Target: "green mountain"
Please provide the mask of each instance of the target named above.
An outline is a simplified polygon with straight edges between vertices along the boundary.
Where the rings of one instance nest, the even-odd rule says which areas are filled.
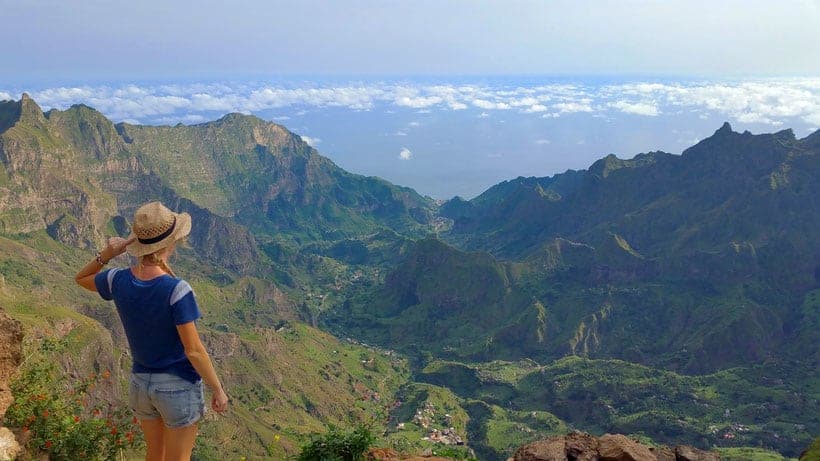
[[[584,171],[573,171],[547,178],[521,178],[499,184],[470,202],[455,199],[443,205],[440,213],[454,222],[449,231],[415,243],[379,285],[362,291],[326,319],[328,326],[417,356],[478,364],[496,360],[515,361],[526,359],[546,364],[572,356],[615,361],[609,370],[595,375],[595,391],[585,390],[585,374],[569,374],[567,386],[579,392],[568,398],[568,410],[553,409],[557,396],[539,394],[534,386],[513,385],[497,397],[474,394],[495,388],[491,381],[463,380],[463,372],[438,374],[434,384],[445,385],[464,398],[523,410],[550,410],[565,421],[602,431],[639,432],[663,441],[682,413],[698,420],[688,430],[673,432],[697,444],[717,443],[713,438],[696,439],[706,428],[724,423],[696,411],[691,402],[675,407],[676,396],[630,411],[628,401],[647,398],[630,395],[614,404],[626,391],[601,385],[637,363],[674,376],[722,376],[714,386],[719,393],[736,380],[746,380],[748,393],[731,393],[726,406],[760,406],[771,370],[780,368],[791,381],[779,398],[777,418],[765,411],[736,418],[744,425],[759,424],[753,441],[795,453],[820,430],[817,414],[818,378],[804,371],[818,369],[820,358],[817,298],[820,286],[820,150],[817,142],[820,132],[798,141],[789,130],[771,135],[739,134],[726,126],[679,156],[655,152],[624,161],[609,155]],[[592,398],[621,412],[621,419],[597,419],[573,413]],[[787,426],[792,442],[778,438]],[[622,425],[629,417],[644,422]],[[794,406],[787,404],[793,398],[804,403]]]
[[[362,239],[376,248],[402,245],[407,237],[427,232],[435,204],[408,189],[345,172],[282,127],[252,117],[234,114],[211,123],[190,127],[142,127],[112,123],[92,108],[80,105],[45,113],[25,94],[20,101],[0,102],[0,306],[25,325],[27,356],[59,363],[67,376],[85,376],[91,371],[111,370],[115,379],[102,397],[122,406],[124,374],[130,365],[123,335],[110,305],[77,287],[72,276],[103,245],[106,236],[128,233],[128,219],[140,204],[157,198],[176,210],[190,212],[194,221],[189,250],[180,251],[173,265],[194,287],[204,314],[200,327],[235,404],[232,416],[207,422],[198,455],[207,459],[227,455],[281,458],[296,451],[306,435],[329,425],[371,420],[383,410],[374,393],[389,401],[410,376],[405,363],[371,348],[340,341],[302,323],[338,291],[340,280],[347,281],[348,268],[322,253]],[[42,339],[53,338],[60,347],[42,350]]]
[[[75,286],[72,275],[110,235],[126,234],[136,206],[156,198],[194,217],[189,249],[180,252],[173,265],[193,286],[203,310],[202,330],[236,405],[231,416],[207,421],[198,455],[206,459],[246,456],[250,459],[282,458],[295,453],[308,434],[331,424],[372,423],[388,446],[418,451],[431,446],[429,431],[454,429],[483,460],[506,459],[518,445],[576,428],[597,433],[620,431],[660,442],[724,447],[761,446],[796,456],[820,431],[818,377],[820,332],[819,132],[799,140],[789,131],[764,136],[732,132],[728,124],[680,156],[656,152],[622,160],[610,155],[586,169],[543,178],[520,178],[498,184],[470,202],[455,198],[441,206],[411,190],[344,171],[281,126],[238,113],[195,126],[152,127],[113,123],[87,105],[44,112],[25,94],[20,101],[0,101],[0,306],[25,325],[27,355],[57,362],[67,377],[110,369],[115,378],[100,398],[121,404],[129,358],[111,306]]]

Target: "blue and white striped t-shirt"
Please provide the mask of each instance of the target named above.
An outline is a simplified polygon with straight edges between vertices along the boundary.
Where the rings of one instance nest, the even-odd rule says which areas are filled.
[[[114,301],[128,340],[132,354],[133,362],[132,371],[136,373],[170,373],[192,382],[198,381],[200,377],[186,356],[176,326],[200,319],[200,311],[189,283],[166,274],[147,281],[136,278],[129,268],[115,268],[98,273],[95,277],[95,284],[98,292],[103,299]]]

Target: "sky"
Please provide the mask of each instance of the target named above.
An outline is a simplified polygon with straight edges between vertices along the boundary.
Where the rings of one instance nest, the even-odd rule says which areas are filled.
[[[536,0],[415,0],[296,0],[216,0],[0,0],[0,40],[4,49],[1,75],[15,80],[64,78],[77,80],[214,78],[283,75],[481,75],[514,74],[744,76],[820,75],[820,0],[620,0],[616,1]]]
[[[204,123],[230,112],[248,113],[286,126],[342,167],[356,173],[379,176],[436,198],[474,197],[493,184],[519,176],[543,176],[586,167],[609,152],[625,158],[656,149],[677,154],[712,133],[726,120],[738,131],[771,132],[791,127],[799,138],[820,128],[820,0],[747,1],[653,0],[589,1],[353,1],[114,1],[0,0],[0,42],[5,46],[0,64],[0,99],[17,99],[28,91],[44,110],[81,103],[93,106],[115,122],[142,124]]]

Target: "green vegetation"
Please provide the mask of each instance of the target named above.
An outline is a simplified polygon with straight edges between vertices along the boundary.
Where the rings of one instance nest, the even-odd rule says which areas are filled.
[[[375,442],[375,437],[368,427],[359,425],[350,432],[345,432],[335,426],[331,426],[326,434],[320,435],[313,435],[308,443],[302,446],[300,453],[297,457],[297,461],[359,461],[364,459],[364,453]]]
[[[717,448],[716,450],[720,455],[722,461],[790,461],[795,458],[786,458],[778,453],[758,448],[744,447],[739,448]]]
[[[519,444],[572,429],[625,433],[648,441],[721,448],[727,458],[771,456],[769,449],[795,457],[820,431],[820,378],[816,373],[820,325],[816,259],[820,218],[813,212],[819,194],[817,141],[799,140],[788,132],[757,136],[732,132],[728,125],[679,157],[655,151],[626,161],[609,155],[587,169],[543,178],[520,178],[498,184],[471,201],[455,199],[441,206],[411,190],[345,172],[282,127],[237,113],[197,126],[145,127],[112,123],[86,105],[43,113],[32,100],[0,104],[0,137],[4,161],[0,173],[0,305],[25,325],[27,341],[61,341],[65,349],[54,376],[81,376],[112,369],[111,389],[121,388],[129,363],[118,320],[110,305],[74,285],[72,277],[109,235],[126,233],[132,211],[144,201],[160,199],[193,216],[192,248],[178,253],[173,267],[193,285],[204,315],[200,327],[235,404],[230,415],[204,421],[197,457],[279,459],[298,454],[307,434],[366,422],[384,445],[410,453],[443,447],[430,440],[444,433],[464,438],[480,459],[504,459]],[[114,407],[122,407],[122,392],[105,396]],[[348,437],[342,429],[334,429],[335,438]]]
[[[816,437],[810,447],[800,456],[800,461],[820,461],[820,437]]]
[[[111,372],[105,371],[99,375],[93,373],[85,377],[68,381],[56,379],[59,375],[52,361],[57,354],[65,352],[65,342],[46,340],[23,366],[19,376],[10,385],[15,400],[5,413],[5,424],[21,430],[26,442],[26,449],[30,454],[45,453],[50,459],[67,461],[77,459],[100,460],[116,459],[141,446],[142,436],[137,423],[128,409],[120,405],[114,406],[102,400],[97,387],[111,387]]]

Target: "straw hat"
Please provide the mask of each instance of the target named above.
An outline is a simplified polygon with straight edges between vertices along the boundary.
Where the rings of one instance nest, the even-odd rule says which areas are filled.
[[[127,250],[131,255],[138,257],[153,253],[166,247],[189,234],[191,229],[191,216],[187,213],[174,213],[159,202],[151,202],[142,206],[136,211],[132,228],[132,232],[129,238],[137,237],[132,243],[128,245]]]

